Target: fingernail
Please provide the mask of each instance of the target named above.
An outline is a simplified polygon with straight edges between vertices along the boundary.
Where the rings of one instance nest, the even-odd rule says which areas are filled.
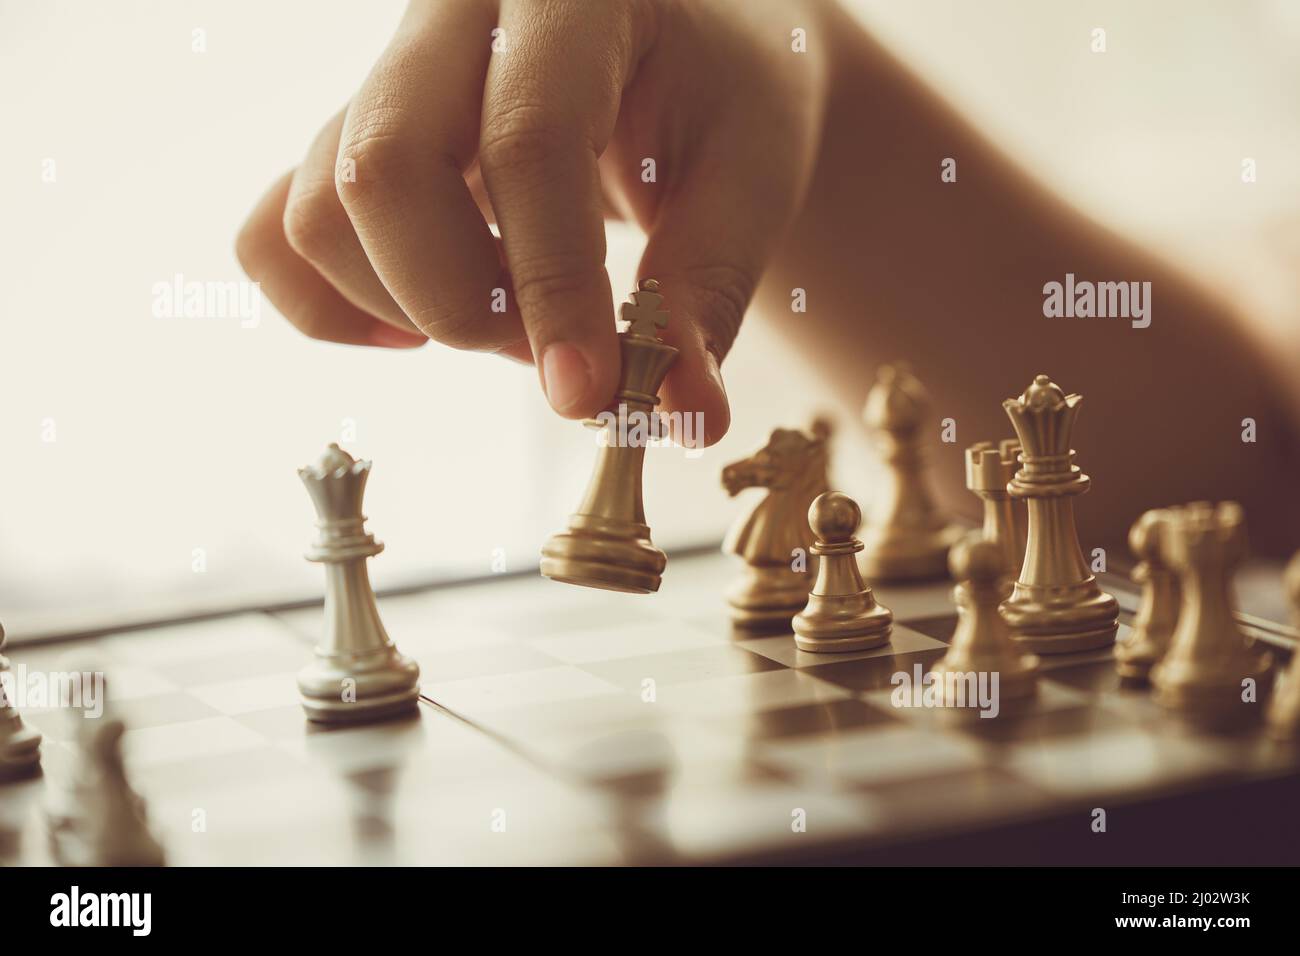
[[[559,414],[569,414],[585,398],[591,383],[591,370],[582,352],[569,343],[559,342],[547,346],[542,357],[542,372],[544,389],[549,402]]]
[[[421,346],[428,341],[426,336],[406,332],[386,324],[381,324],[373,328],[368,337],[370,344],[381,347],[394,348],[413,348]]]

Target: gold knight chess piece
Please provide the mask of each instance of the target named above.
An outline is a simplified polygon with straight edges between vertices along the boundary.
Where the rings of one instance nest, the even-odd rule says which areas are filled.
[[[1132,571],[1132,579],[1142,587],[1141,600],[1132,627],[1124,639],[1117,643],[1115,652],[1118,674],[1127,681],[1142,682],[1148,680],[1151,669],[1166,653],[1178,620],[1180,597],[1178,578],[1165,563],[1161,553],[1163,532],[1170,514],[1164,509],[1153,509],[1143,513],[1130,529],[1129,546],[1139,561]]]
[[[603,439],[585,496],[564,531],[552,536],[543,546],[540,573],[558,582],[632,593],[657,592],[667,558],[652,542],[643,507],[642,480],[647,441],[664,437],[663,423],[654,411],[660,400],[657,393],[679,351],[659,340],[657,330],[667,327],[669,313],[659,308],[664,300],[654,279],[644,279],[620,313],[628,328],[619,333],[622,368],[614,409],[584,423],[588,428],[603,429]]]
[[[766,493],[735,521],[724,542],[723,551],[740,557],[744,561],[742,573],[727,595],[732,622],[739,628],[751,630],[785,630],[806,603],[815,572],[810,547],[814,538],[807,519],[812,500],[828,490],[828,442],[832,426],[825,419],[816,420],[809,433],[794,429],[775,429],[762,449],[749,457],[725,466],[721,483],[732,497],[749,488],[764,488]]]
[[[1271,734],[1275,739],[1293,741],[1300,739],[1300,650],[1293,650],[1290,664],[1278,685],[1269,712],[1269,728]],[[1284,576],[1284,587],[1292,609],[1292,614],[1296,627],[1300,629],[1300,552],[1296,552],[1287,566]]]
[[[1071,433],[1083,396],[1068,395],[1047,376],[1040,374],[1018,399],[1007,399],[1003,404],[1021,444],[1020,466],[1008,486],[1010,496],[1027,501],[1028,531],[1024,561],[1010,597],[1001,606],[1001,612],[1024,649],[1039,654],[1069,653],[1113,644],[1117,630],[1119,605],[1114,597],[1102,591],[1083,559],[1075,523],[1072,498],[1088,491],[1091,481],[1074,462],[1075,453],[1070,446]]]
[[[940,579],[946,576],[948,549],[961,537],[963,529],[948,522],[935,505],[926,482],[924,437],[922,428],[928,416],[929,400],[925,388],[905,363],[885,364],[878,370],[878,380],[868,394],[862,417],[873,434],[885,467],[883,493],[876,497],[862,537],[863,549],[859,559],[860,572],[869,580],[898,581]]]
[[[1156,702],[1193,724],[1212,729],[1230,729],[1254,723],[1260,713],[1259,701],[1268,689],[1265,680],[1271,669],[1271,657],[1252,645],[1237,623],[1232,594],[1232,572],[1246,554],[1244,511],[1236,502],[1200,502],[1169,509],[1161,533],[1161,556],[1180,578],[1181,598],[1178,620],[1167,652],[1149,673]]]
[[[305,557],[310,561],[322,563],[326,571],[323,636],[315,650],[314,659],[298,676],[301,703],[310,720],[328,723],[368,722],[414,711],[418,704],[419,664],[401,655],[383,626],[368,575],[367,560],[383,551],[383,544],[366,531],[362,500],[372,463],[357,460],[332,443],[318,462],[297,472],[316,507],[318,537]]]
[[[827,492],[815,498],[808,512],[808,522],[817,539],[811,550],[819,558],[816,582],[804,608],[792,621],[796,645],[800,650],[818,653],[860,651],[888,643],[892,632],[893,613],[875,599],[872,589],[863,582],[855,558],[864,545],[854,536],[861,520],[860,508],[853,499],[839,492]]]

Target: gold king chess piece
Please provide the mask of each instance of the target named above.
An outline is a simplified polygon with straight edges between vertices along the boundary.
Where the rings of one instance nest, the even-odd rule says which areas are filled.
[[[297,472],[316,507],[318,536],[306,557],[325,566],[324,632],[312,662],[297,677],[302,703],[309,720],[330,723],[354,723],[383,719],[414,710],[417,706],[419,665],[400,654],[382,624],[368,575],[367,560],[382,551],[384,546],[366,531],[362,503],[371,463],[357,460],[332,443],[318,462]]]
[[[655,280],[645,278],[619,313],[627,328],[619,332],[622,367],[614,408],[583,424],[603,432],[594,470],[582,503],[570,518],[567,530],[551,537],[543,547],[540,571],[544,576],[563,583],[631,593],[649,593],[658,591],[667,556],[652,544],[643,506],[642,475],[647,441],[665,437],[664,425],[654,410],[660,401],[657,393],[679,350],[660,341],[656,331],[667,326],[669,313],[659,308],[664,299]]]
[[[732,497],[745,489],[757,487],[767,490],[734,524],[723,545],[723,551],[740,557],[744,562],[742,574],[727,595],[732,622],[741,630],[787,630],[793,617],[805,606],[815,573],[810,553],[813,537],[807,518],[812,500],[828,490],[828,444],[831,428],[827,420],[817,419],[808,434],[796,429],[775,429],[764,447],[753,455],[724,467],[721,484]]]
[[[1102,591],[1083,559],[1075,524],[1072,498],[1089,490],[1090,480],[1074,462],[1074,452],[1070,446],[1071,433],[1083,396],[1069,395],[1041,373],[1019,398],[1003,402],[1021,444],[1020,465],[1007,488],[1011,496],[1027,500],[1028,532],[1024,561],[1010,597],[1001,604],[1001,612],[1024,649],[1039,654],[1065,653],[1110,645],[1117,633],[1118,605],[1114,597]]]
[[[1169,509],[1161,527],[1161,557],[1179,578],[1181,597],[1178,619],[1165,654],[1149,673],[1155,701],[1192,724],[1213,730],[1234,729],[1257,721],[1273,663],[1270,656],[1251,643],[1237,622],[1232,594],[1232,573],[1246,555],[1245,512],[1236,502],[1198,502]]]
[[[863,550],[859,558],[860,571],[869,581],[898,581],[940,579],[946,576],[949,547],[962,536],[963,528],[950,523],[936,507],[927,485],[923,426],[928,419],[929,401],[925,388],[904,363],[882,366],[866,401],[863,418],[874,437],[885,466],[883,493],[874,500],[869,521],[862,536]]]

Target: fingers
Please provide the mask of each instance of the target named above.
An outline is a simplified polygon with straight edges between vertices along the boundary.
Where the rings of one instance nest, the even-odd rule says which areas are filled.
[[[339,197],[336,185],[336,162],[343,116],[341,111],[325,125],[309,149],[307,155],[292,177],[284,215],[284,233],[290,247],[338,290],[344,298],[364,311],[408,332],[418,332],[388,292],[372,268]],[[345,168],[343,176],[352,174]]]
[[[236,253],[241,265],[252,280],[258,282],[263,293],[294,326],[310,337],[341,343],[402,348],[418,347],[428,341],[424,335],[406,333],[378,319],[349,302],[290,247],[284,233],[283,223],[292,172],[280,178],[257,204],[237,238]]]
[[[713,444],[725,434],[730,424],[729,405],[719,367],[732,345],[763,268],[793,214],[803,177],[794,160],[736,146],[757,141],[753,130],[743,131],[752,121],[739,116],[719,127],[701,148],[688,173],[658,208],[638,274],[660,280],[673,318],[663,337],[681,350],[662,388],[665,410],[703,415],[704,443]]]
[[[508,286],[492,234],[462,176],[476,154],[480,104],[495,19],[493,9],[478,0],[445,0],[436,4],[412,3],[394,38],[348,108],[340,136],[338,160],[355,163],[355,181],[337,181],[338,195],[372,267],[401,310],[429,337],[458,348],[497,350],[511,347],[524,338],[518,315],[501,291]],[[493,305],[505,301],[505,311],[494,311]]]
[[[612,311],[612,295],[605,267],[604,202],[596,161],[613,131],[623,87],[634,60],[634,30],[627,5],[556,0],[545,5],[506,0],[499,20],[505,47],[494,54],[487,72],[481,127],[479,160],[490,200],[498,219],[516,299],[549,402],[556,411],[571,418],[594,414],[612,400],[620,365]]]

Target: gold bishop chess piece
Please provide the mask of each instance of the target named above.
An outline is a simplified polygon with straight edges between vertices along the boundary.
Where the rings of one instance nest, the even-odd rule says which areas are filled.
[[[1111,645],[1117,632],[1118,604],[1114,597],[1102,591],[1083,559],[1074,518],[1073,497],[1087,492],[1091,481],[1074,462],[1075,453],[1070,446],[1071,433],[1083,396],[1066,393],[1041,373],[1019,398],[1003,402],[1021,444],[1020,466],[1008,486],[1010,496],[1027,501],[1028,529],[1024,561],[1010,597],[1002,603],[1001,612],[1024,649],[1039,654],[1067,653]]]
[[[1139,561],[1132,572],[1132,579],[1142,587],[1139,607],[1132,626],[1125,638],[1117,643],[1115,651],[1118,672],[1124,680],[1136,683],[1147,681],[1152,667],[1166,654],[1178,620],[1180,597],[1178,578],[1165,563],[1162,554],[1163,529],[1170,513],[1163,509],[1153,509],[1144,513],[1130,529],[1129,546]]]
[[[817,653],[860,651],[888,643],[892,631],[893,613],[877,601],[871,588],[864,583],[855,558],[864,546],[855,533],[861,521],[861,511],[856,502],[841,492],[827,492],[817,497],[808,510],[808,522],[817,539],[810,550],[819,558],[816,581],[804,608],[792,621],[796,645],[800,650]]]
[[[384,546],[366,531],[363,498],[372,462],[356,460],[336,444],[330,444],[317,464],[299,469],[298,473],[311,498],[317,514],[318,537],[306,555],[307,560],[323,564],[326,571],[323,636],[315,650],[315,659],[299,673],[298,684],[302,705],[309,720],[326,723],[358,723],[384,719],[416,710],[419,690],[419,666],[399,653],[383,626],[368,575],[367,560],[382,551]]]
[[[963,534],[959,526],[951,524],[937,509],[927,485],[923,428],[928,419],[929,399],[923,386],[905,363],[885,364],[879,369],[877,381],[868,394],[862,417],[874,436],[885,467],[883,492],[873,504],[871,518],[863,534],[863,550],[859,560],[861,573],[869,580],[903,581],[936,579],[946,576],[948,549]]]
[[[742,574],[727,595],[732,621],[738,628],[757,631],[789,629],[792,618],[807,604],[814,569],[809,566],[813,535],[808,522],[809,507],[815,498],[828,490],[828,444],[831,428],[829,421],[817,419],[808,433],[794,429],[775,429],[764,447],[753,455],[724,467],[721,483],[732,497],[745,489],[759,487],[767,492],[734,523],[723,545],[724,552],[739,556],[744,562]]]
[[[1015,576],[1024,561],[1024,533],[1022,525],[1017,519],[1016,502],[1006,490],[1016,470],[1020,447],[1018,442],[1012,439],[1004,439],[997,446],[987,441],[977,443],[966,449],[966,483],[969,490],[982,500],[984,511],[982,537],[994,543],[1001,552],[1007,575],[1006,589],[1009,594]]]
[[[1271,735],[1276,739],[1295,742],[1300,739],[1300,650],[1293,649],[1291,661],[1276,690],[1269,712],[1269,727]],[[1288,564],[1284,576],[1284,587],[1291,606],[1296,627],[1300,629],[1300,552],[1296,552]]]
[[[984,538],[980,532],[972,532],[950,550],[949,571],[956,584],[952,593],[958,610],[958,622],[948,652],[930,668],[945,706],[973,706],[969,675],[984,676],[998,701],[1013,701],[1032,697],[1036,692],[1039,661],[1036,656],[1025,653],[1012,636],[999,611],[999,605],[1005,596],[1008,571],[1001,543]]]
[[[16,689],[13,675],[8,658],[0,654],[0,783],[35,775],[40,772],[41,745],[42,735],[24,722],[11,695]],[[4,647],[6,639],[4,629],[0,625],[0,652]]]
[[[1253,723],[1260,713],[1259,700],[1268,688],[1264,681],[1271,669],[1271,659],[1252,644],[1237,624],[1232,595],[1232,572],[1246,554],[1244,511],[1236,502],[1199,502],[1170,509],[1161,529],[1162,560],[1179,576],[1182,603],[1167,653],[1149,672],[1156,702],[1194,724],[1210,729],[1231,729]]]
[[[669,312],[659,309],[664,300],[657,281],[645,278],[619,313],[627,327],[619,333],[622,367],[614,408],[583,424],[604,431],[588,490],[565,531],[552,536],[543,547],[540,571],[544,576],[563,583],[631,593],[657,592],[667,558],[652,542],[644,512],[642,488],[643,467],[647,441],[665,437],[664,425],[654,409],[660,402],[657,392],[679,351],[658,339],[657,330],[667,327]]]

